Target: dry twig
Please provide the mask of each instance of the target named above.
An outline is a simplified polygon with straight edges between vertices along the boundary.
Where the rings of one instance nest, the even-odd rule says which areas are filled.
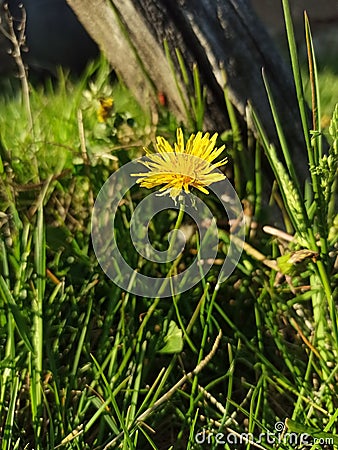
[[[14,27],[14,21],[9,9],[8,4],[5,3],[2,7],[4,12],[4,18],[6,22],[5,27],[2,19],[0,15],[0,32],[12,43],[12,48],[9,52],[13,58],[18,69],[18,76],[21,82],[22,94],[22,100],[26,110],[30,129],[33,130],[33,120],[31,112],[28,80],[26,67],[22,58],[22,51],[25,47],[26,39],[25,33],[26,29],[26,12],[22,4],[19,6],[22,12],[22,16],[17,28],[18,36],[16,33]]]

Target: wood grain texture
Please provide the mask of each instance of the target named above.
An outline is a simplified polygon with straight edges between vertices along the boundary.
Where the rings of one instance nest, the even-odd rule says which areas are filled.
[[[135,9],[129,0],[118,2],[114,4],[104,0],[67,0],[89,33],[99,46],[118,75],[133,92],[140,103],[146,105],[155,101],[157,92],[165,92],[170,107],[179,120],[184,120],[185,114],[182,102],[178,94],[174,79],[170,71],[169,63],[166,59],[162,48],[148,29],[148,26],[144,19]]]
[[[305,151],[291,70],[279,55],[271,39],[252,9],[248,0],[67,0],[91,35],[101,48],[114,68],[141,102],[148,102],[155,98],[157,92],[163,92],[167,98],[169,107],[184,122],[185,112],[163,49],[163,40],[167,40],[178,73],[179,68],[174,49],[179,49],[191,74],[193,64],[197,63],[203,84],[207,86],[208,93],[205,128],[222,131],[229,125],[223,94],[225,71],[230,99],[241,116],[245,117],[247,102],[251,102],[259,116],[270,139],[278,147],[276,132],[262,79],[261,72],[264,66],[285,131],[287,141],[294,152],[294,162],[300,174],[307,169]]]

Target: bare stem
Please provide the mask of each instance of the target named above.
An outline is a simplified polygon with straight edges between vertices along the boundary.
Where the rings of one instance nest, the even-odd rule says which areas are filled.
[[[33,130],[33,121],[31,112],[29,91],[29,87],[26,68],[22,58],[22,49],[25,44],[26,17],[26,12],[22,5],[20,5],[22,13],[22,17],[19,25],[17,29],[19,33],[17,35],[14,29],[13,18],[6,3],[3,5],[4,17],[6,21],[6,28],[3,24],[0,16],[0,31],[11,43],[13,47],[10,52],[18,69],[18,76],[20,80],[22,91],[22,101],[27,113],[27,116],[30,129]]]

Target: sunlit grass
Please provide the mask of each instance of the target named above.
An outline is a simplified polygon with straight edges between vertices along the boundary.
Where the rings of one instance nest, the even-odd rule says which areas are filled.
[[[267,433],[276,433],[275,424],[289,417],[288,430],[329,439],[336,435],[337,367],[336,303],[337,295],[337,215],[335,199],[338,115],[336,110],[330,127],[323,127],[330,140],[332,160],[329,166],[318,152],[309,172],[312,182],[303,191],[288,160],[289,148],[283,148],[286,165],[279,164],[261,129],[260,141],[275,172],[292,235],[267,234],[260,230],[251,229],[240,261],[234,273],[221,286],[217,285],[217,263],[198,285],[185,293],[164,299],[139,297],[120,289],[104,275],[92,251],[90,236],[90,220],[93,203],[101,187],[110,174],[137,156],[160,135],[173,141],[177,125],[176,120],[164,109],[156,116],[143,105],[138,105],[127,90],[110,75],[107,65],[102,61],[76,82],[61,74],[59,83],[32,89],[30,100],[34,128],[29,130],[26,111],[21,104],[20,94],[0,101],[0,226],[0,440],[2,449],[73,449],[106,448],[113,444],[125,449],[234,449],[230,442],[217,443],[217,433],[243,440],[237,448],[275,448]],[[255,159],[243,169],[243,158],[236,159],[235,186],[237,174],[243,178],[241,196],[247,212],[261,208],[261,185],[254,169],[261,169],[262,148],[257,143]],[[116,220],[116,233],[126,254],[135,251],[127,237],[134,208],[146,193],[137,187],[121,203]],[[322,118],[331,117],[338,94],[337,80],[331,73],[319,75]],[[151,220],[150,233],[155,246],[163,246],[177,219],[177,210]],[[222,262],[229,245],[228,225],[211,194],[207,200],[218,222],[220,243],[217,259]],[[196,71],[194,88],[198,95],[191,106],[196,115],[190,126],[202,121],[203,95]],[[135,258],[138,269],[153,276],[168,272],[143,258]],[[101,98],[113,98],[113,107],[103,122],[97,117]],[[195,248],[191,245],[175,270],[189,266]],[[237,141],[235,150],[244,151],[246,139],[232,122]],[[310,151],[318,151],[320,136],[315,135]],[[279,444],[280,450],[296,448],[284,439]],[[322,179],[332,183],[331,190],[321,183]],[[191,227],[189,219],[184,216],[183,225]],[[283,130],[275,117],[280,137]],[[184,129],[186,135],[197,130]]]

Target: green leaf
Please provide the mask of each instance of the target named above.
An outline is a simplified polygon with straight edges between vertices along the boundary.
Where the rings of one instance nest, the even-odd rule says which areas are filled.
[[[283,274],[293,276],[299,273],[304,272],[309,261],[315,261],[318,256],[318,253],[307,249],[303,249],[287,253],[277,258],[277,263],[280,270]]]
[[[169,329],[167,334],[164,338],[164,342],[165,344],[163,348],[159,350],[159,353],[166,354],[179,353],[182,351],[183,347],[183,343],[182,330],[178,328],[178,327],[174,321],[170,321],[169,325]]]

